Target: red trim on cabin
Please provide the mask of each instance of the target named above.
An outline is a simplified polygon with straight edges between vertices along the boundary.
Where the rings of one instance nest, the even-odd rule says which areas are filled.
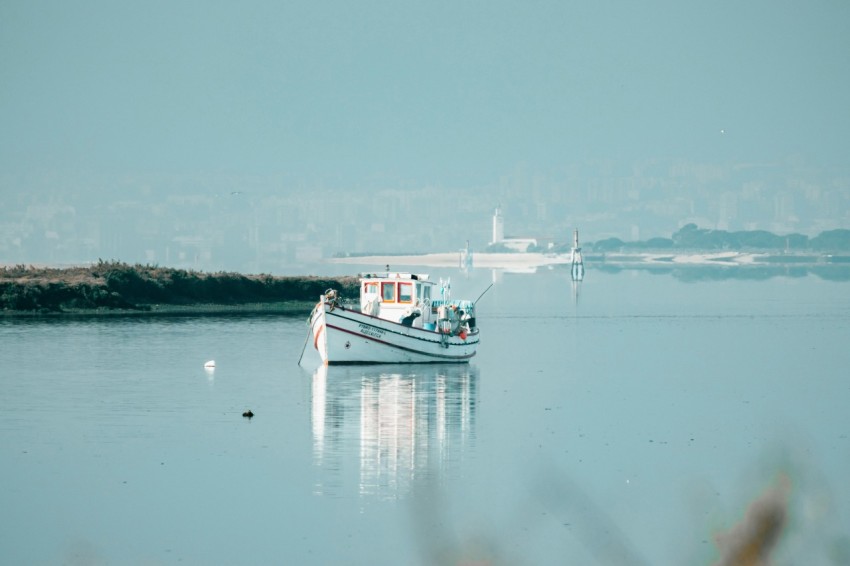
[[[409,282],[398,282],[398,298],[397,302],[402,303],[412,303],[414,295],[413,283]],[[402,298],[403,294],[402,289],[407,287],[408,291],[408,297],[407,301]]]
[[[381,282],[381,299],[383,303],[396,303],[396,286],[395,282]],[[391,287],[392,291],[390,298],[387,298],[387,292],[384,290]]]

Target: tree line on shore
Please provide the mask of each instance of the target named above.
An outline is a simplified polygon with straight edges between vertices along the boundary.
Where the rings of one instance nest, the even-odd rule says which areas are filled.
[[[729,250],[750,250],[764,252],[823,253],[850,253],[850,229],[840,229],[824,231],[812,238],[798,233],[779,235],[765,230],[731,231],[700,228],[693,222],[684,226],[669,238],[655,237],[646,240],[628,241],[613,237],[583,244],[584,251],[601,253],[620,252],[638,252],[646,250],[697,250],[706,251]],[[552,249],[541,246],[530,246],[526,251],[539,252],[570,253],[572,242],[555,244]],[[485,251],[493,253],[507,253],[515,251],[501,243],[495,243],[488,246]]]
[[[812,238],[798,233],[779,235],[763,230],[739,231],[731,231],[700,228],[692,223],[684,226],[669,238],[656,237],[644,241],[626,242],[617,238],[609,238],[589,244],[586,249],[596,252],[606,252],[651,249],[655,250],[676,249],[703,250],[707,251],[730,250],[788,251],[802,253],[850,252],[850,230],[840,229],[825,231]]]
[[[13,312],[72,312],[98,310],[150,311],[154,305],[185,307],[201,305],[239,305],[280,303],[301,304],[308,310],[327,289],[334,288],[346,296],[355,296],[358,292],[358,279],[351,276],[337,277],[249,275],[227,272],[207,273],[190,270],[100,260],[90,267],[46,268],[20,265],[0,268],[0,311]]]

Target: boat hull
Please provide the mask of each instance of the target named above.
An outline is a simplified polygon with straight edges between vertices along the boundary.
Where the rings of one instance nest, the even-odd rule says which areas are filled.
[[[466,363],[475,356],[479,340],[479,334],[476,330],[462,337],[445,335],[434,331],[393,322],[339,306],[333,307],[324,301],[316,307],[311,318],[311,327],[314,345],[324,364],[423,363]]]

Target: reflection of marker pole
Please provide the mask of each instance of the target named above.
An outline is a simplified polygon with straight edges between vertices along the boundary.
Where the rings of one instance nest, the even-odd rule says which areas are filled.
[[[473,306],[475,306],[477,303],[483,296],[494,284],[495,283],[491,283],[484,292],[480,293],[482,294],[473,302]]]

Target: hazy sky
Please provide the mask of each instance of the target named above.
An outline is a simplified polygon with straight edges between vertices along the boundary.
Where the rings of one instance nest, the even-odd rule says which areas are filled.
[[[0,169],[6,172],[76,171],[101,172],[225,172],[233,174],[289,173],[304,177],[333,177],[346,182],[380,174],[427,182],[491,179],[523,161],[531,169],[547,170],[588,157],[630,160],[649,158],[764,160],[800,153],[824,164],[846,164],[850,155],[850,3],[845,0],[669,2],[525,1],[260,2],[168,1],[123,2],[0,0]]]

